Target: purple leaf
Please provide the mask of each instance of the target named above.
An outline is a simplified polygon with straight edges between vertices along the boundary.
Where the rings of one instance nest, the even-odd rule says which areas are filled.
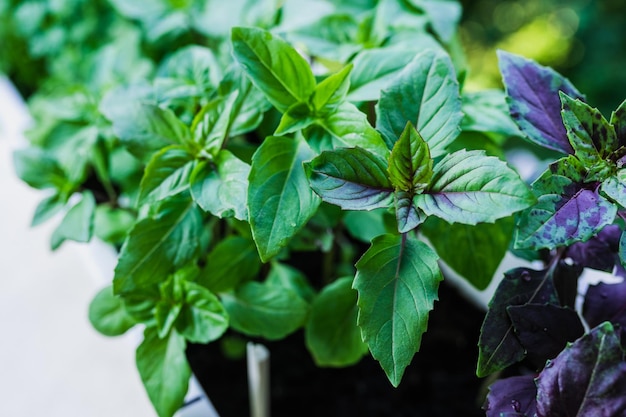
[[[531,60],[500,50],[498,54],[500,71],[503,77],[510,114],[522,132],[527,136],[529,140],[543,147],[568,154],[573,153],[561,117],[561,104],[558,92],[563,91],[569,96],[575,98],[583,98],[582,94],[565,78],[550,68],[542,66]]]
[[[520,221],[516,242],[517,248],[527,248],[536,249],[547,248],[551,249],[561,246],[565,246],[577,242],[586,241],[604,227],[613,222],[616,212],[616,207],[596,192],[585,189],[581,189],[571,196],[546,195],[541,197],[536,205],[524,214]]]
[[[403,191],[396,191],[394,195],[395,199],[396,215],[398,226],[398,231],[401,233],[406,233],[414,229],[425,221],[427,216],[423,211],[414,204],[411,193]]]
[[[532,417],[536,416],[536,388],[533,375],[523,375],[502,379],[497,381],[489,387],[489,393],[484,407],[487,417],[500,417],[504,416],[517,417]]]
[[[626,328],[626,280],[622,282],[614,284],[600,283],[596,285],[589,286],[585,296],[583,307],[583,315],[590,327],[594,327],[603,322],[608,321],[614,324],[618,324]]]
[[[570,308],[547,304],[528,304],[519,306],[509,306],[507,310],[517,336],[532,362],[541,369],[547,360],[555,358],[565,347],[568,342],[572,342],[584,333],[584,328],[576,311]]]
[[[521,305],[529,303],[549,304],[559,304],[559,299],[551,279],[554,269],[538,271],[526,268],[516,268],[506,273],[489,304],[489,308],[481,328],[479,343],[479,355],[476,375],[483,377],[522,360],[525,356],[525,349],[514,332],[512,323],[507,312],[507,307]]]
[[[565,256],[570,258],[578,265],[608,272],[612,271],[615,264],[615,258],[621,233],[619,226],[615,225],[608,225],[601,230],[597,235],[586,242],[577,242],[568,247]]]
[[[548,363],[537,379],[537,411],[539,417],[569,417],[582,416],[605,417],[618,417],[626,415],[626,364],[619,337],[610,323],[605,322],[569,346],[555,359]]]

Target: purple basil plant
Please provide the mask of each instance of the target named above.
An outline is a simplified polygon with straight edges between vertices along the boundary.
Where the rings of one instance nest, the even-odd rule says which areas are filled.
[[[626,283],[591,285],[585,293],[582,308],[575,309],[579,278],[586,267],[626,277],[626,235],[623,231],[626,208],[626,100],[607,119],[596,109],[587,104],[583,95],[565,78],[551,69],[510,53],[499,51],[498,55],[511,117],[530,142],[564,155],[551,164],[531,185],[537,203],[518,214],[514,243],[514,248],[540,252],[545,266],[537,269],[517,268],[506,273],[490,303],[481,331],[477,375],[484,376],[508,370],[507,376],[492,384],[484,407],[487,417],[626,416],[626,381],[625,340],[622,328],[626,322]]]

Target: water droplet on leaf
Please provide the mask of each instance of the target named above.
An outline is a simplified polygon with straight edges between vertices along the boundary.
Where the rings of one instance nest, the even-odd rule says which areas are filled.
[[[531,281],[531,276],[529,272],[525,270],[521,272],[521,279],[527,282]]]
[[[521,403],[517,400],[513,399],[512,401],[511,399],[511,405],[514,410],[514,411],[519,413],[521,410]]]

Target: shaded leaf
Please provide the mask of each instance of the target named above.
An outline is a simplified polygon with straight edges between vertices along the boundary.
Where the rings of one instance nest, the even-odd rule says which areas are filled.
[[[302,166],[303,162],[313,157],[313,152],[303,140],[284,137],[268,137],[254,154],[249,178],[248,203],[250,225],[261,259],[265,262],[278,253],[315,213],[320,203],[319,198],[310,190],[306,176]]]
[[[140,185],[139,204],[144,204],[156,202],[186,191],[189,187],[189,181],[191,173],[195,166],[195,161],[186,148],[179,145],[173,145],[165,148],[155,153],[146,166]]]
[[[445,153],[445,147],[451,143],[460,132],[460,124],[463,117],[459,88],[454,68],[448,55],[442,52],[434,50],[428,50],[418,55],[400,72],[391,85],[382,91],[380,99],[376,107],[377,121],[377,129],[380,130],[387,144],[391,147],[401,135],[408,121],[410,121],[428,144],[431,156],[435,158]]]
[[[501,134],[507,136],[521,136],[522,134],[511,118],[504,93],[499,90],[485,90],[481,91],[464,93],[462,97],[462,109],[464,116],[461,126],[463,131],[487,132]]]
[[[457,223],[451,224],[436,217],[430,217],[420,229],[429,240],[448,266],[463,277],[479,290],[485,289],[493,279],[496,271],[508,249],[513,230],[514,222],[512,216],[497,220],[495,223],[481,223],[471,226]]]
[[[358,292],[358,305],[359,309],[358,322],[363,339],[368,345],[373,357],[380,362],[391,383],[395,386],[399,384],[405,369],[409,364],[415,352],[419,350],[422,336],[427,328],[429,314],[437,297],[438,287],[442,277],[437,263],[438,257],[426,244],[406,235],[384,235],[373,239],[371,246],[356,264],[357,272],[353,286]]]
[[[424,193],[415,197],[415,204],[427,214],[439,217],[451,223],[456,222],[473,225],[480,222],[493,222],[499,218],[506,217],[515,212],[526,208],[534,202],[535,198],[524,182],[519,178],[518,174],[497,158],[486,156],[484,151],[469,151],[461,150],[448,155],[441,160],[434,168],[434,173],[429,186]]]
[[[531,60],[501,50],[497,51],[500,69],[505,87],[510,114],[520,129],[529,140],[543,147],[567,154],[572,154],[573,150],[569,142],[561,117],[561,104],[559,96],[559,90],[574,98],[584,98],[568,80],[550,68],[542,66]]]
[[[387,164],[385,160],[372,153],[360,148],[346,148],[333,151],[326,151],[308,163],[304,164],[312,188],[325,202],[337,205],[344,209],[355,210],[369,210],[390,206],[392,201],[393,188],[387,176]]]
[[[152,216],[141,220],[132,229],[122,247],[116,268],[113,284],[115,293],[120,294],[128,293],[156,283],[164,281],[174,268],[182,266],[199,253],[203,228],[201,213],[194,202],[183,199],[166,200]]]
[[[190,176],[190,188],[193,199],[202,209],[220,218],[231,217],[244,221],[248,218],[247,204],[248,178],[250,171],[250,166],[240,160],[227,150],[220,150],[213,161],[202,161],[196,165]]]
[[[284,287],[294,291],[304,300],[310,303],[315,296],[315,292],[306,276],[302,272],[295,268],[288,265],[277,262],[272,262],[271,268],[266,278],[265,284]]]
[[[565,347],[568,342],[572,342],[582,335],[585,330],[576,311],[571,308],[548,304],[529,303],[522,305],[512,305],[506,309],[513,326],[515,333],[526,352],[527,357],[540,368],[545,364],[546,360],[555,358]]]
[[[113,124],[114,133],[119,137],[123,145],[135,156],[140,159],[147,160],[155,152],[167,146],[188,143],[191,135],[189,129],[171,110],[161,108],[155,105],[135,101],[131,103],[104,114]]]
[[[601,230],[598,234],[586,242],[577,242],[567,247],[565,256],[570,258],[578,265],[608,272],[612,271],[615,265],[615,254],[617,251],[621,233],[619,226],[615,225],[608,225]]]
[[[295,331],[304,324],[308,311],[308,304],[298,296],[296,292],[281,286],[266,285],[255,282],[248,282],[237,288],[235,292],[221,294],[222,302],[230,317],[230,326],[234,329],[250,336],[261,336],[270,340],[280,339]]]
[[[611,322],[612,324],[621,326],[626,329],[626,280],[619,283],[605,283],[601,282],[596,285],[589,286],[585,295],[583,307],[583,316],[591,328],[595,327],[606,321]]]
[[[524,375],[522,376],[516,376],[498,380],[489,387],[489,392],[484,407],[487,417],[536,417],[536,387],[533,375]]]
[[[516,268],[505,273],[503,278],[488,306],[488,310],[482,325],[478,344],[479,348],[478,364],[476,373],[480,378],[503,369],[522,360],[525,356],[525,349],[515,334],[513,325],[507,312],[507,307],[529,304],[529,303],[542,304],[548,303],[558,305],[559,300],[551,278],[555,270],[549,269],[539,271],[526,268]]]
[[[613,125],[620,145],[622,146],[626,145],[626,101],[625,99],[611,115],[610,124]]]
[[[623,394],[626,390],[626,364],[619,336],[609,322],[600,325],[565,349],[559,356],[548,364],[537,379],[537,409],[539,417],[566,416],[597,416],[616,417],[626,414],[626,398]]]
[[[340,367],[354,364],[360,360],[367,351],[367,346],[361,339],[361,334],[357,324],[357,293],[352,288],[353,277],[345,277],[337,280],[331,284],[325,286],[313,302],[310,315],[305,328],[305,342],[315,361],[317,366],[327,366]]]
[[[232,289],[241,283],[249,280],[255,277],[260,270],[261,264],[253,241],[239,236],[229,236],[222,240],[212,249],[207,258],[207,263],[197,281],[201,285],[207,288],[213,292],[218,293]]]

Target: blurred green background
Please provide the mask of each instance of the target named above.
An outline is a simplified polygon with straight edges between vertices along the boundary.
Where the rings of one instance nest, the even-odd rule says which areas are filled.
[[[606,113],[617,107],[626,95],[626,0],[461,0],[464,9],[460,32],[470,68],[466,88],[472,90],[500,86],[495,50],[501,48],[533,59],[542,64],[551,66],[569,78],[586,95],[590,104]],[[81,74],[85,74],[81,57],[114,38],[118,32],[128,29],[112,6],[133,9],[144,7],[143,15],[155,12],[154,5],[168,3],[172,10],[203,2],[192,0],[141,0],[135,5],[118,0],[0,0],[0,71],[6,72],[26,97],[38,89],[41,74],[53,73],[58,77],[80,82]],[[193,32],[185,38],[175,38],[179,44],[193,43]],[[180,16],[170,16],[167,25],[181,24]],[[158,43],[150,53],[158,58],[161,53]]]
[[[579,90],[586,95],[589,104],[600,109],[607,117],[626,97],[626,0],[572,0],[568,1],[550,0],[463,0],[464,13],[461,28],[461,34],[470,68],[467,89],[478,89],[502,86],[498,71],[495,50],[499,48],[531,58],[544,65],[550,66],[570,79]]]

